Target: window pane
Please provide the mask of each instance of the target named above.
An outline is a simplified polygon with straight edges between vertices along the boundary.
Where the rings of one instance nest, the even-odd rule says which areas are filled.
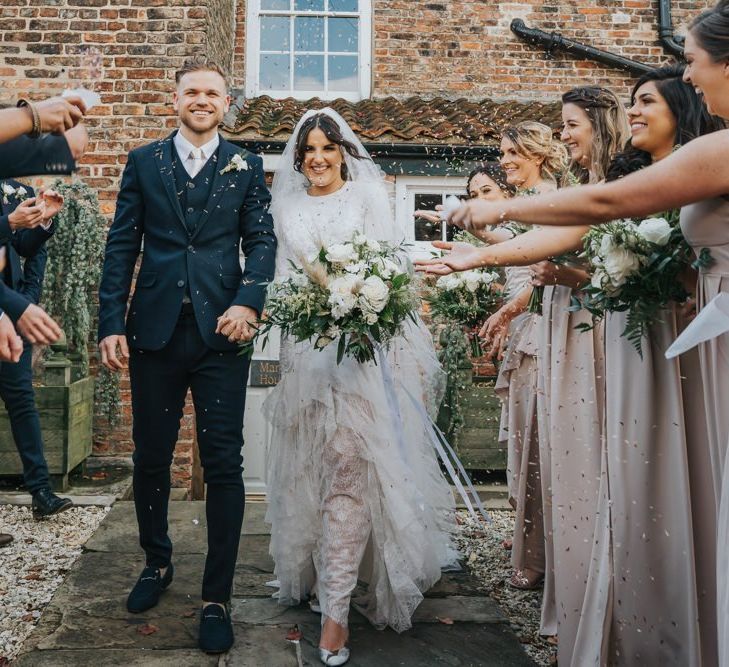
[[[290,0],[261,0],[261,10],[290,10]]]
[[[342,91],[356,91],[359,89],[358,68],[358,56],[329,56],[329,88],[333,90]]]
[[[295,57],[294,86],[295,90],[323,90],[324,86],[324,56],[316,55],[313,56],[304,55]]]
[[[260,22],[261,26],[260,49],[266,51],[290,51],[290,17],[261,17]]]
[[[441,223],[433,223],[423,218],[415,218],[415,241],[428,241],[441,240]],[[415,194],[414,198],[415,210],[434,210],[436,205],[442,204],[443,198],[441,194]]]
[[[358,53],[358,19],[350,18],[328,18],[328,50],[331,52],[345,52]]]
[[[304,17],[295,17],[295,51],[324,51],[324,18]]]
[[[288,55],[270,55],[262,54],[260,64],[260,88],[266,90],[288,90],[290,87],[290,60]]]
[[[308,11],[323,11],[325,8],[325,0],[295,0],[294,6],[295,10]]]
[[[329,0],[329,11],[351,12],[358,11],[358,0]]]

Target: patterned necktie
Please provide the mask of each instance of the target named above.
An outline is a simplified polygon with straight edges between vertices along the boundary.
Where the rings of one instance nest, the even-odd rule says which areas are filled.
[[[190,162],[190,166],[189,173],[191,178],[194,178],[200,171],[204,165],[205,159],[202,150],[203,149],[195,148],[191,150],[188,160],[189,158]]]

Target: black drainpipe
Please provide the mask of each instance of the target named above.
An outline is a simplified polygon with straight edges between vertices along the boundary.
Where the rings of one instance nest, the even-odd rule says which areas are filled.
[[[659,0],[659,34],[660,40],[666,51],[679,58],[683,58],[684,42],[683,38],[674,36],[674,31],[671,16],[671,5],[670,0]]]
[[[576,56],[580,56],[620,69],[626,70],[637,76],[653,71],[655,68],[644,63],[626,58],[564,37],[558,32],[548,33],[539,29],[527,27],[522,19],[514,19],[511,23],[510,28],[518,37],[535,46],[544,45],[547,55],[551,57],[554,51],[565,51]]]

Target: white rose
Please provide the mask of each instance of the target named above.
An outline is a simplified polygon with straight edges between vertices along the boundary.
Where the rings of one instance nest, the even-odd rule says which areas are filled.
[[[236,171],[246,170],[249,168],[247,163],[240,154],[235,154],[231,160],[231,164]]]
[[[15,193],[17,198],[23,198],[27,196],[28,192],[24,187],[21,186],[17,188],[16,193]]]
[[[669,241],[672,231],[670,224],[663,218],[649,218],[642,221],[638,226],[637,231],[646,241],[662,246]]]
[[[375,240],[371,239],[367,239],[366,244],[369,250],[370,250],[374,252],[380,252],[382,248],[379,242]]]
[[[618,287],[622,286],[630,275],[636,272],[640,267],[640,262],[637,255],[621,247],[615,246],[610,254],[604,258],[604,269],[610,279],[613,286]]]
[[[445,275],[441,277],[437,280],[436,285],[438,288],[443,289],[449,291],[457,289],[461,286],[462,282],[460,277],[456,274],[451,274],[449,275]]]
[[[326,259],[332,263],[344,265],[355,262],[358,258],[358,254],[351,243],[347,243],[343,244],[333,244],[326,249]]]
[[[496,281],[499,277],[497,273],[489,271],[482,271],[481,274],[481,280],[483,284],[490,285]]]
[[[6,183],[2,183],[2,191],[4,195],[9,196],[7,195],[12,195],[15,193],[15,189],[10,185]]]
[[[356,276],[346,275],[334,279],[329,285],[330,295],[328,299],[328,303],[332,308],[332,316],[336,319],[341,319],[350,313],[357,303],[357,290],[361,282]]]
[[[594,288],[599,289],[603,289],[604,284],[608,281],[608,277],[603,269],[598,268],[593,274],[591,278],[591,284]]]
[[[389,290],[386,284],[377,276],[372,275],[366,279],[360,289],[359,297],[360,303],[364,310],[375,313],[381,312],[387,304],[389,299]]]
[[[373,265],[377,270],[381,277],[388,279],[399,272],[399,266],[394,262],[389,259],[381,257],[379,257],[374,260]]]
[[[603,260],[617,247],[615,243],[612,235],[607,233],[602,236],[599,246],[598,254]]]
[[[378,319],[378,315],[375,313],[369,313],[365,315],[365,320],[368,325],[373,325],[377,323]]]
[[[481,274],[477,271],[468,271],[463,273],[463,282],[465,283],[466,289],[472,293],[475,293],[479,288],[481,284]]]
[[[353,274],[360,274],[366,270],[366,264],[363,262],[357,262],[344,266],[344,270],[348,273]]]

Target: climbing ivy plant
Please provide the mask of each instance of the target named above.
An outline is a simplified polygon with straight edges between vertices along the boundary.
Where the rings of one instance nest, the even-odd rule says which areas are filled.
[[[48,244],[48,258],[44,288],[44,305],[48,313],[59,322],[65,332],[70,352],[78,352],[84,374],[89,372],[89,345],[92,341],[92,329],[97,311],[97,297],[103,262],[107,222],[100,210],[98,200],[94,191],[81,180],[69,183],[58,181],[52,187],[65,197],[65,205],[56,217],[54,236]],[[96,381],[96,399],[100,410],[113,424],[118,419],[119,399],[119,384],[118,375],[101,369]]]

